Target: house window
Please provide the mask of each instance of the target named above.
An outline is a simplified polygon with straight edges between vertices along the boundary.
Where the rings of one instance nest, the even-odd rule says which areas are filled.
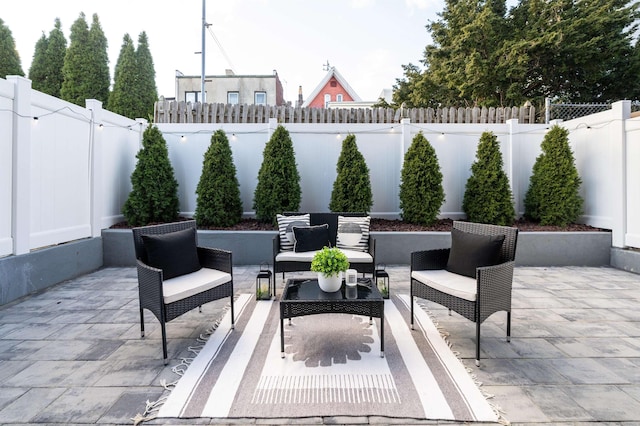
[[[193,103],[200,102],[201,92],[199,91],[189,91],[185,92],[185,102],[189,102]],[[205,102],[206,100],[206,91],[205,93]]]
[[[231,92],[227,92],[227,103],[230,104],[238,104],[239,102],[239,92],[235,91]]]
[[[266,92],[262,91],[256,91],[254,95],[254,103],[257,105],[266,105],[267,103],[267,96]]]
[[[331,95],[329,94],[325,94],[324,97],[324,105],[326,109],[328,106],[328,104],[331,100]]]
[[[330,87],[337,87],[337,82],[335,80],[331,80],[330,83]]]
[[[343,95],[341,94],[337,94],[336,99],[337,102],[343,102]]]

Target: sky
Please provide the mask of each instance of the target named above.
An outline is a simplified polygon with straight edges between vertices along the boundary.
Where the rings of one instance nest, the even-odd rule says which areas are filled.
[[[383,89],[392,87],[403,74],[402,65],[410,63],[420,65],[424,49],[431,41],[425,26],[438,18],[437,14],[444,9],[444,0],[204,0],[208,27],[205,33],[205,75],[222,75],[230,68],[238,75],[270,75],[276,70],[284,88],[285,100],[295,103],[301,85],[305,101],[328,72],[323,68],[327,63],[336,68],[363,101],[376,101]],[[22,0],[3,7],[0,16],[13,35],[24,72],[28,74],[36,43],[43,33],[48,36],[58,17],[68,44],[72,24],[83,11],[90,26],[93,14],[97,14],[108,43],[109,64],[112,78],[124,35],[129,34],[137,46],[138,35],[144,30],[147,34],[155,70],[158,95],[174,98],[176,69],[186,75],[201,76],[202,26],[203,0],[156,1],[130,0],[89,1],[83,0]]]

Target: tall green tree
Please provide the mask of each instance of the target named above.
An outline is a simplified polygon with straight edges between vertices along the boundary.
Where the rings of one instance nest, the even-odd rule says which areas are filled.
[[[369,212],[373,204],[373,198],[370,180],[369,169],[363,156],[357,147],[355,135],[350,134],[342,141],[342,147],[337,164],[337,176],[333,186],[329,208],[333,212]]]
[[[107,109],[113,112],[133,119],[141,116],[136,115],[138,110],[138,70],[133,42],[129,34],[125,34],[114,72],[114,87],[109,99]]]
[[[403,220],[408,222],[429,225],[435,222],[445,198],[442,182],[443,178],[435,150],[421,131],[413,138],[411,145],[405,155],[401,175],[401,181],[399,194],[401,214]]]
[[[33,58],[29,69],[28,78],[31,80],[33,89],[44,92],[43,88],[46,81],[46,55],[48,43],[48,40],[45,34],[43,33],[36,43]]]
[[[515,210],[513,204],[513,197],[508,178],[503,169],[503,162],[497,137],[491,132],[482,132],[476,154],[476,160],[471,167],[471,175],[468,179],[466,184],[462,207],[469,221],[499,225],[511,225],[515,218]]]
[[[92,72],[90,75],[93,88],[92,98],[99,100],[106,104],[108,100],[110,87],[111,83],[110,76],[108,52],[108,42],[102,28],[97,14],[93,14],[92,19],[92,23],[89,32],[89,44],[92,54],[89,58],[88,64],[91,68]]]
[[[101,28],[97,14],[94,14],[91,28],[88,27],[84,13],[81,14],[71,27],[70,44],[65,56],[63,68],[64,80],[61,89],[61,97],[70,102],[84,106],[86,99],[96,99],[107,105],[110,82],[107,49],[107,41]]]
[[[470,104],[491,106],[500,105],[506,96],[504,84],[504,77],[500,74],[499,59],[505,39],[508,35],[505,0],[447,0],[445,8],[440,15],[442,19],[427,25],[435,44],[426,46],[423,63],[428,66],[429,72],[425,77],[434,82],[438,90],[439,100],[450,106],[460,98]]]
[[[534,221],[538,221],[543,225],[555,225],[564,226],[569,223],[574,223],[582,212],[583,200],[579,193],[581,179],[575,166],[575,161],[568,140],[568,130],[556,125],[551,128],[544,138],[541,145],[542,152],[537,158],[534,164],[529,187],[524,199],[525,211],[525,217]]]
[[[640,64],[633,60],[634,52],[633,43],[639,20],[639,3],[629,0],[582,1],[578,0],[522,0],[507,13],[504,0],[446,0],[440,19],[426,26],[434,42],[425,48],[421,61],[424,71],[411,64],[404,66],[404,77],[396,81],[393,103],[407,102],[407,106],[457,105],[462,104],[487,106],[520,105],[528,100],[538,105],[543,104],[546,97],[572,102],[609,102],[630,97],[629,89],[635,90]]]
[[[70,43],[64,58],[63,70],[63,81],[60,93],[62,99],[84,107],[85,99],[91,98],[91,81],[88,68],[89,64],[87,59],[91,54],[89,42],[89,30],[84,13],[81,12],[79,17],[72,25],[70,31]]]
[[[240,222],[242,215],[242,204],[237,176],[232,154],[228,139],[224,131],[220,128],[212,135],[210,146],[205,154],[201,176],[196,190],[197,198],[197,204],[195,212],[195,219],[200,226],[213,226],[228,227]]]
[[[0,17],[0,78],[5,78],[9,75],[16,75],[25,76],[24,71],[22,70],[20,58],[18,53],[12,33],[8,26],[6,26],[4,22]]]
[[[513,35],[505,52],[505,61],[510,64],[515,60],[518,65],[510,68],[516,82],[511,91],[529,99],[539,99],[547,96],[573,102],[609,102],[628,98],[629,88],[640,70],[633,61],[633,44],[640,16],[637,2],[626,0],[581,1],[573,0],[522,0],[512,11],[511,28]]]
[[[29,73],[29,77],[32,81],[32,88],[56,97],[60,97],[60,92],[63,80],[63,74],[62,70],[67,47],[67,42],[61,27],[61,21],[56,17],[54,29],[51,30],[48,37],[43,36],[37,42],[34,55]]]
[[[300,175],[297,168],[293,146],[289,133],[284,126],[279,125],[265,146],[263,153],[263,160],[258,175],[258,181],[254,193],[253,207],[256,213],[258,221],[276,223],[276,215],[288,211],[298,211],[301,199]]]
[[[123,207],[123,213],[129,225],[134,226],[140,226],[156,222],[171,222],[177,220],[179,212],[178,183],[175,177],[174,170],[170,162],[166,142],[157,126],[149,124],[143,135],[142,148],[136,155],[138,161],[131,177],[132,189]]]
[[[149,118],[153,116],[155,102],[158,100],[158,92],[155,79],[156,76],[153,59],[150,51],[148,38],[145,31],[139,34],[136,52],[136,61],[139,75],[137,87],[138,97],[140,103],[138,111],[136,113],[136,117],[145,118]]]

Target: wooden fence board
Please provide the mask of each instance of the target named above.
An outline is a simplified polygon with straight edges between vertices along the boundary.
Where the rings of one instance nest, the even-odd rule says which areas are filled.
[[[162,100],[154,104],[154,123],[268,123],[270,118],[275,118],[278,123],[341,123],[345,124],[358,123],[399,123],[404,118],[409,118],[412,123],[422,124],[441,123],[503,123],[510,119],[518,119],[519,123],[527,124],[536,122],[536,112],[534,106],[512,107],[459,107],[425,108],[400,108],[395,110],[391,108],[306,108],[287,106],[273,106],[238,104],[206,104],[169,101]]]

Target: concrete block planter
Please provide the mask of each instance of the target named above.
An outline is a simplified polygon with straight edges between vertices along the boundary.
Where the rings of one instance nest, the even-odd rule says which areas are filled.
[[[609,266],[611,255],[611,232],[520,232],[518,239],[518,245],[515,263],[519,266]],[[257,264],[264,262],[272,263],[272,240],[277,231],[197,231],[200,245],[224,248],[232,251],[234,264],[240,265]],[[441,248],[450,246],[450,232],[371,232],[376,239],[376,261],[380,263],[393,264],[409,264],[410,252],[419,250]],[[104,229],[102,233],[104,266],[135,266],[131,231],[124,229]]]

